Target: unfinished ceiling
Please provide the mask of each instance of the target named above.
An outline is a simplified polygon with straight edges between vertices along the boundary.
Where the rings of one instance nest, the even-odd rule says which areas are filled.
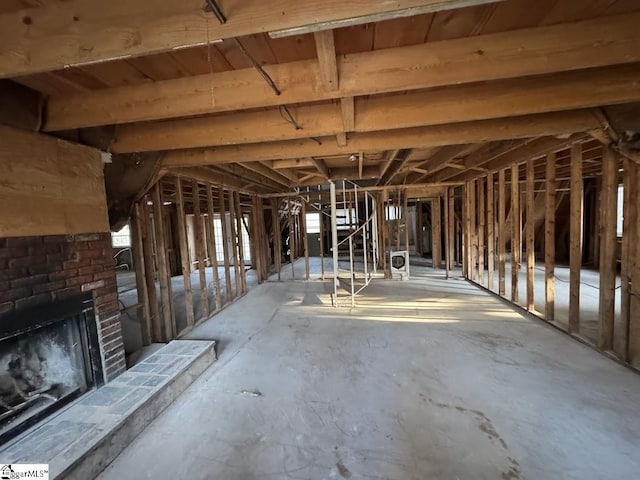
[[[88,131],[101,131],[99,147],[114,153],[165,152],[155,179],[169,173],[205,179],[251,192],[272,193],[325,183],[330,179],[359,179],[383,185],[439,183],[452,185],[513,163],[568,149],[572,144],[587,142],[585,149],[595,162],[601,155],[598,142],[611,143],[630,156],[636,156],[640,66],[640,4],[633,0],[539,0],[420,0],[389,2],[317,2],[310,0],[268,2],[233,0],[214,2],[225,18],[217,18],[204,1],[189,0],[172,6],[160,1],[112,1],[108,13],[88,1],[17,0],[0,2],[0,75],[41,93],[45,99],[41,130],[91,143]]]

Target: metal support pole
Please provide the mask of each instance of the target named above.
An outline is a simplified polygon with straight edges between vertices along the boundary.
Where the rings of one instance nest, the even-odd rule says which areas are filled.
[[[369,220],[368,198],[368,194],[366,191],[364,194],[365,218],[365,222],[363,226],[362,235],[363,239],[364,259],[364,271],[365,279],[368,280],[368,254],[367,241],[370,218]]]

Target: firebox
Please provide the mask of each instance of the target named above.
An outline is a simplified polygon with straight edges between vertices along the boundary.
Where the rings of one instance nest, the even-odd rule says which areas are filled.
[[[0,326],[0,445],[94,387],[104,383],[99,343],[92,296],[88,294],[3,316]]]

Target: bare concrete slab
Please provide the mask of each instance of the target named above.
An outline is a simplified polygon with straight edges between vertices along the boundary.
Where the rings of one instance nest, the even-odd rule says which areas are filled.
[[[467,282],[426,277],[408,282],[375,281],[353,310],[330,308],[330,286],[319,282],[266,283],[190,333],[190,339],[218,338],[219,361],[208,369],[101,474],[103,480],[128,478],[251,479],[539,479],[591,479],[636,478],[640,468],[640,376],[543,323],[526,318]]]
[[[50,478],[75,478],[84,480],[96,477],[134,438],[208,367],[215,361],[215,341],[177,340],[164,346],[110,383],[84,396],[62,411],[27,432],[0,451],[0,463],[49,463]]]

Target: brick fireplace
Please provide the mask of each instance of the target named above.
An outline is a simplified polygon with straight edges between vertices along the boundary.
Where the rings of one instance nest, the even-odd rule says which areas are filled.
[[[16,237],[0,239],[0,426],[4,431],[7,422],[18,422],[14,413],[22,415],[35,400],[34,395],[44,396],[53,400],[61,399],[64,380],[43,380],[50,370],[57,370],[53,377],[64,377],[64,371],[71,371],[75,377],[85,361],[87,370],[82,372],[82,385],[73,389],[75,397],[91,387],[104,384],[126,370],[119,314],[118,297],[110,233]],[[69,305],[78,305],[75,311],[67,311],[65,318],[52,318]],[[85,359],[77,352],[79,344],[85,344]],[[67,358],[60,360],[60,352],[67,350]],[[54,359],[46,359],[47,352],[53,352]],[[31,368],[34,362],[41,368]],[[28,367],[29,358],[34,359]]]

